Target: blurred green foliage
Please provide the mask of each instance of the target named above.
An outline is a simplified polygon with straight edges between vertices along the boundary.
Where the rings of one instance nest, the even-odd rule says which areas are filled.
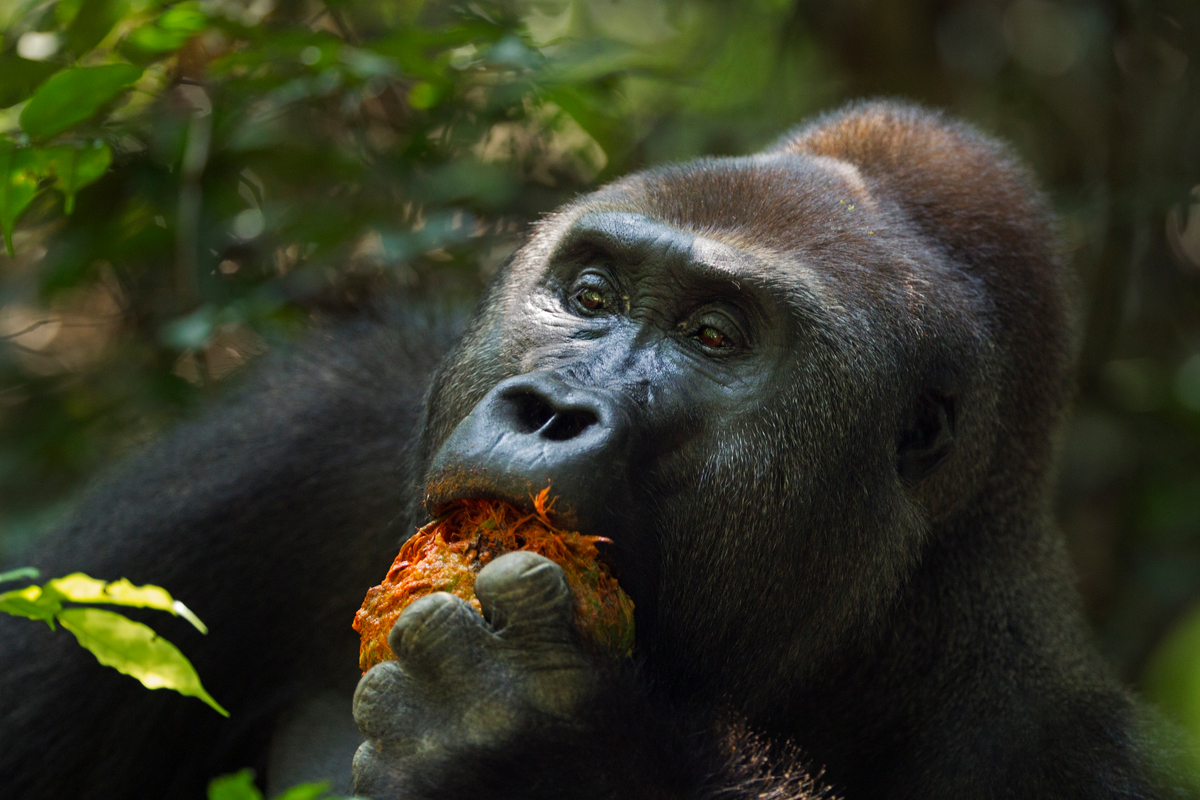
[[[888,93],[946,108],[1009,140],[1034,169],[1060,214],[1064,255],[1078,271],[1085,331],[1077,413],[1066,438],[1056,512],[1068,537],[1089,613],[1118,672],[1135,684],[1151,659],[1148,691],[1200,738],[1200,639],[1188,614],[1200,601],[1200,5],[1191,0],[778,0],[548,0],[453,2],[389,0],[0,0],[0,222],[14,248],[0,259],[0,558],[10,557],[58,515],[83,480],[215,391],[252,356],[323,319],[352,311],[384,291],[446,303],[469,298],[516,245],[529,222],[578,192],[630,169],[699,155],[751,153],[806,116],[847,98]]]
[[[244,769],[239,772],[214,778],[210,783],[207,790],[207,800],[263,800],[263,795],[254,782],[254,770]],[[326,781],[295,786],[280,794],[273,796],[271,800],[340,800],[328,792],[329,785]]]

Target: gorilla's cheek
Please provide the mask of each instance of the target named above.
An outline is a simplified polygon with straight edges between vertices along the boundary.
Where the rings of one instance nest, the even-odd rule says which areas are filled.
[[[869,636],[870,624],[889,605],[912,566],[924,527],[904,498],[890,463],[890,449],[880,427],[849,424],[869,401],[847,399],[838,407],[824,395],[834,389],[827,381],[792,394],[793,403],[765,403],[756,414],[715,429],[663,463],[652,483],[657,540],[662,554],[661,581],[650,652],[655,671],[677,672],[713,689],[737,675],[754,674],[763,661],[796,677],[811,673],[854,637]]]

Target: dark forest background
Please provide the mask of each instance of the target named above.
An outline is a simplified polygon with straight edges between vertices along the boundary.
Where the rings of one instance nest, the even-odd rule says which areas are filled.
[[[1065,441],[1056,512],[1070,543],[1088,613],[1115,671],[1191,732],[1200,766],[1200,4],[1192,0],[764,0],[534,0],[518,3],[395,0],[0,0],[0,220],[9,250],[0,256],[0,565],[19,565],[20,552],[63,513],[95,473],[222,391],[253,358],[388,292],[435,304],[465,303],[517,245],[531,220],[580,192],[631,169],[708,154],[744,154],[763,147],[805,117],[849,98],[889,94],[944,108],[1009,141],[1032,166],[1060,214],[1063,252],[1078,275],[1085,333],[1076,412]]]

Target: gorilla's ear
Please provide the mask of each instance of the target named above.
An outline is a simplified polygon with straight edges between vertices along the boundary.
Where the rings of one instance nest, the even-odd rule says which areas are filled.
[[[897,467],[900,478],[909,486],[915,485],[930,473],[952,449],[955,439],[955,409],[953,397],[933,389],[928,389],[920,396],[917,402],[912,425],[901,438],[897,450]]]

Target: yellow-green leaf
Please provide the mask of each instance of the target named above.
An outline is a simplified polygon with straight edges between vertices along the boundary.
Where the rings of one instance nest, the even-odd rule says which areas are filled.
[[[150,627],[129,619],[118,613],[96,608],[68,608],[58,614],[58,621],[76,637],[80,645],[92,652],[100,663],[113,668],[138,680],[149,689],[169,688],[182,694],[198,698],[223,715],[230,716],[204,689],[196,672],[186,657],[173,644],[158,636]]]
[[[254,770],[247,768],[234,773],[212,779],[209,784],[207,794],[208,800],[262,800],[262,795],[254,783]],[[326,794],[329,788],[329,781],[296,785],[281,794],[275,795],[271,800],[318,800],[318,798],[337,799]]]
[[[208,800],[262,800],[262,794],[253,783],[254,771],[247,768],[235,773],[214,778],[209,784],[207,794]]]
[[[19,122],[23,131],[33,139],[49,138],[91,118],[141,76],[143,69],[129,64],[110,64],[105,66],[72,68],[55,74],[43,83],[34,93],[20,115]]]
[[[49,148],[50,167],[56,178],[55,186],[65,195],[65,213],[70,214],[73,210],[75,196],[79,189],[99,179],[107,170],[112,161],[112,151],[107,143],[97,142],[95,146],[81,148],[69,146]]]
[[[0,142],[0,233],[3,237],[9,257],[13,256],[12,235],[14,223],[40,190],[40,181],[46,172],[45,156],[34,148],[17,148],[5,142]]]
[[[440,91],[436,86],[428,82],[421,82],[414,85],[410,90],[408,96],[408,101],[411,107],[415,109],[427,109],[433,107],[437,102],[440,96]]]
[[[1148,658],[1141,682],[1144,697],[1157,705],[1166,718],[1182,729],[1187,746],[1168,748],[1168,758],[1177,760],[1181,773],[1190,779],[1193,789],[1200,791],[1200,608],[1195,608],[1181,619],[1163,638]]]
[[[0,611],[13,615],[46,622],[53,630],[55,616],[62,608],[61,603],[56,595],[44,593],[41,587],[34,585],[0,594]]]
[[[47,590],[59,593],[63,599],[83,603],[102,603],[161,610],[185,618],[202,633],[207,633],[207,628],[183,603],[174,599],[164,588],[153,585],[135,586],[127,579],[111,582],[101,581],[80,572],[49,581],[46,585]]]
[[[330,785],[328,781],[297,785],[278,795],[275,795],[271,800],[315,800],[325,797]],[[328,800],[336,800],[336,798],[329,797]]]
[[[121,48],[123,53],[139,61],[156,58],[179,49],[193,36],[207,26],[208,19],[197,2],[183,2],[172,7],[162,14],[155,22],[147,24],[133,31],[122,43]]]
[[[83,4],[83,0],[58,0],[54,8],[55,18],[59,26],[68,26],[78,14]]]

